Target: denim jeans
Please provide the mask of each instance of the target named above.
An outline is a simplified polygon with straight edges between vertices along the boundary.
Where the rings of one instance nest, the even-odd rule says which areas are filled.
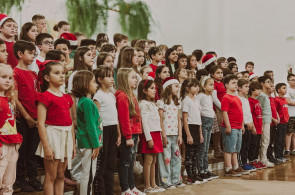
[[[181,179],[181,157],[179,149],[178,142],[177,144],[178,135],[174,135],[172,136],[167,136],[167,139],[168,143],[163,153],[159,153],[158,155],[159,181],[160,185],[166,188],[170,186],[179,184],[182,182]]]
[[[214,118],[206,117],[202,116],[201,118],[202,122],[202,132],[204,140],[202,144],[201,142],[199,149],[198,154],[197,160],[198,158],[198,169],[199,173],[204,173],[208,171],[208,152],[210,143],[212,127],[213,126]]]
[[[134,176],[134,172],[133,168],[136,156],[137,146],[138,139],[138,135],[137,134],[133,134],[132,137],[133,142],[134,140],[134,146],[132,147],[128,147],[126,144],[126,139],[123,137],[122,136],[121,144],[119,149],[120,153],[119,173],[120,184],[122,192],[123,192],[129,189],[133,189],[135,186]]]

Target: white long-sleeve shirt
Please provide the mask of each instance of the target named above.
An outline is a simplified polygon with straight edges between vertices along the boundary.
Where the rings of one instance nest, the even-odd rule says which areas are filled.
[[[248,99],[240,96],[238,96],[240,99],[242,103],[243,114],[244,120],[244,124],[248,124],[253,122],[253,118],[252,117],[250,105]]]

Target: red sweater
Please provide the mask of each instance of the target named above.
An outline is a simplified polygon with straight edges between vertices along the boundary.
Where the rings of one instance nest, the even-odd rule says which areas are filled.
[[[289,117],[288,106],[287,101],[285,97],[275,97],[275,100],[276,108],[280,118],[280,124],[284,124],[288,123],[289,119]]]
[[[141,120],[138,102],[134,96],[133,101],[134,102],[136,111],[138,114],[134,116],[130,116],[129,113],[129,101],[128,97],[122,90],[118,90],[115,94],[116,99],[116,103],[118,114],[120,129],[122,136],[126,139],[130,139],[132,138],[132,134],[140,134],[142,133]]]
[[[258,100],[250,97],[248,99],[250,105],[253,121],[254,125],[256,129],[257,134],[262,134],[262,109]]]
[[[7,63],[8,64],[13,68],[14,68],[18,65],[18,61],[14,54],[13,49],[14,42],[13,41],[11,42],[4,41],[6,45],[7,49],[8,56]]]

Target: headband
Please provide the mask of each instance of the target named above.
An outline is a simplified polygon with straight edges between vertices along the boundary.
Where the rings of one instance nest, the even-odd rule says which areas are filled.
[[[206,80],[210,79],[212,77],[208,76],[204,76],[201,82],[201,86],[204,87]]]

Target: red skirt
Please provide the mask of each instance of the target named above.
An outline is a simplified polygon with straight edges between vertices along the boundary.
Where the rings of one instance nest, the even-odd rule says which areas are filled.
[[[155,131],[157,132],[150,132],[152,139],[154,143],[154,147],[152,149],[148,148],[148,146],[144,133],[140,134],[140,136],[139,151],[142,153],[162,153],[163,151],[163,146],[162,142],[161,133],[160,131]]]

